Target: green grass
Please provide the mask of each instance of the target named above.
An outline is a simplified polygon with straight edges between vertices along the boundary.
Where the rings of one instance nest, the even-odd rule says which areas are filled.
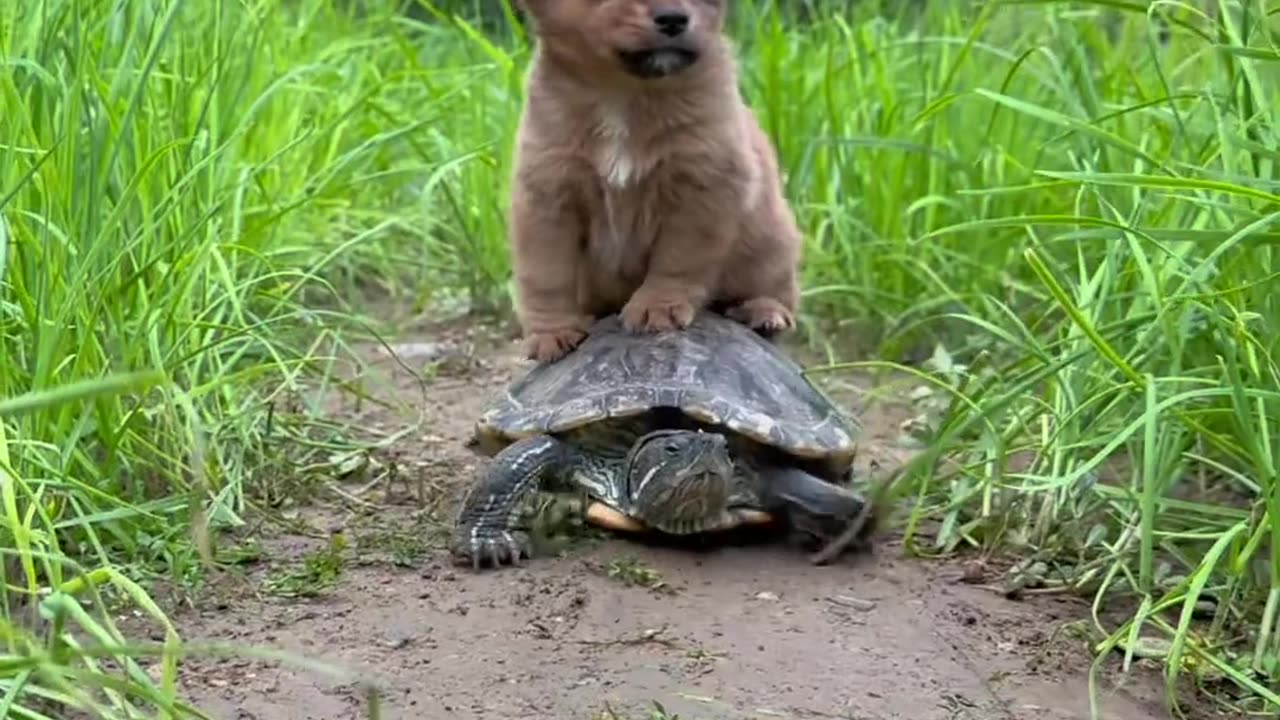
[[[985,2],[831,4],[800,20],[734,3],[745,91],[780,150],[789,195],[807,233],[805,329],[847,367],[897,368],[910,358],[950,359],[907,369],[937,390],[927,451],[901,477],[909,545],[917,553],[1016,552],[1045,562],[1056,581],[1094,597],[1098,657],[1156,655],[1178,682],[1255,712],[1280,710],[1280,377],[1275,360],[1280,316],[1275,219],[1280,215],[1280,3]],[[250,509],[315,478],[286,471],[303,462],[319,477],[366,442],[309,406],[307,389],[327,386],[351,336],[369,331],[352,299],[386,296],[415,307],[510,309],[502,206],[528,44],[494,11],[485,27],[450,22],[424,6],[402,15],[388,2],[229,2],[34,0],[0,6],[0,548],[4,548],[0,716],[60,717],[59,703],[104,718],[194,716],[173,693],[178,636],[148,592],[156,578],[197,586],[206,573],[204,529],[236,526]],[[168,637],[158,683],[128,660],[141,654],[110,621],[120,603],[142,608]],[[1191,612],[1209,597],[1216,613],[1205,621]]]

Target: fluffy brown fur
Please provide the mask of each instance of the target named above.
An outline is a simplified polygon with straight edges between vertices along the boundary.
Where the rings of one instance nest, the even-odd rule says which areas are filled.
[[[518,134],[509,224],[519,315],[529,358],[554,361],[578,345],[594,317],[620,311],[626,328],[639,332],[686,327],[697,310],[711,306],[767,335],[794,327],[802,238],[783,196],[774,150],[738,91],[735,62],[723,30],[727,0],[521,0],[537,43]]]

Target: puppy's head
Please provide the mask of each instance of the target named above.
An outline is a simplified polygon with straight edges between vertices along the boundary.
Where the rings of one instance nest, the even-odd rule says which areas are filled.
[[[519,0],[544,51],[576,64],[601,69],[611,66],[631,76],[643,79],[657,79],[677,75],[698,64],[721,39],[728,0]]]

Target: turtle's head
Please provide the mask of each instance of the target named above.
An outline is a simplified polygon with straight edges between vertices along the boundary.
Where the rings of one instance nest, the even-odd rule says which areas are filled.
[[[642,520],[652,527],[671,533],[687,533],[700,531],[709,524],[720,519],[725,509],[734,473],[734,469],[725,437],[721,434],[684,430],[659,430],[640,437],[632,447],[627,460],[627,475],[628,491]]]

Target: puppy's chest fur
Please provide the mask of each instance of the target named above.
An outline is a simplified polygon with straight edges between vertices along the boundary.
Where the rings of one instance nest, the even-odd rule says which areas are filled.
[[[636,183],[652,170],[651,158],[647,158],[641,153],[637,140],[631,131],[630,122],[624,110],[607,106],[600,109],[591,128],[590,138],[588,142],[589,152],[598,177],[605,190],[620,191]]]
[[[594,264],[604,271],[617,277],[637,280],[645,274],[649,253],[659,231],[660,201],[664,179],[657,169],[662,149],[643,133],[633,130],[634,121],[623,109],[604,106],[595,113],[584,144],[587,160],[594,170],[594,181],[587,190],[590,219],[588,245]]]

